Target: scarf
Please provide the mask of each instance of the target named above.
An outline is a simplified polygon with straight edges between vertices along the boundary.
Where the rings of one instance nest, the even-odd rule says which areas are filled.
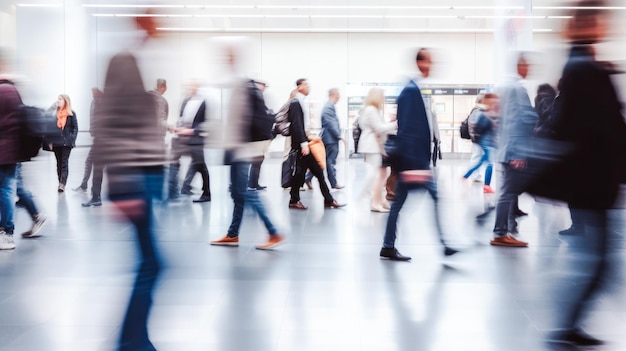
[[[65,108],[61,110],[57,110],[57,127],[61,128],[59,129],[64,129],[64,128],[66,124],[68,115],[69,115],[66,109]]]

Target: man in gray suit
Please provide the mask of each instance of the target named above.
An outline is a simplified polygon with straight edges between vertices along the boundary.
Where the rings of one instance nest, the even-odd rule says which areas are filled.
[[[326,161],[328,178],[332,188],[337,189],[342,189],[344,186],[337,183],[335,166],[339,147],[339,142],[343,140],[339,122],[336,112],[335,105],[338,101],[340,97],[339,89],[335,88],[329,89],[329,99],[323,109],[321,114],[322,136],[322,140],[326,150]]]
[[[499,130],[499,148],[496,154],[496,160],[502,165],[501,192],[496,208],[496,220],[494,230],[494,237],[491,241],[491,245],[513,247],[527,247],[528,243],[515,238],[510,234],[517,234],[517,224],[515,218],[515,209],[517,209],[517,199],[523,190],[526,177],[525,176],[526,162],[532,143],[533,132],[538,116],[530,101],[528,94],[521,81],[528,75],[529,64],[524,56],[519,55],[517,63],[517,74],[512,78],[507,86],[499,92],[502,104],[501,116]]]

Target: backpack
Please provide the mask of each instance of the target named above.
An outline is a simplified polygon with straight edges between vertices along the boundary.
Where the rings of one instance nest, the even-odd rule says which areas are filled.
[[[290,126],[291,122],[289,120],[288,114],[290,105],[293,100],[289,100],[288,102],[283,105],[277,113],[275,117],[274,123],[274,130],[276,134],[280,134],[284,136],[290,136]]]
[[[467,139],[471,140],[471,137],[469,127],[469,116],[470,118],[469,114],[468,116],[460,125],[460,130],[459,128],[460,133],[460,137],[463,139]]]

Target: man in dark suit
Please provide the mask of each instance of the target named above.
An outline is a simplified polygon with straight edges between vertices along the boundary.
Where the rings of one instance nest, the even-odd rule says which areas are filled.
[[[308,209],[300,201],[300,189],[305,181],[305,173],[308,168],[318,180],[321,191],[324,197],[324,208],[338,208],[346,205],[344,204],[339,204],[332,196],[326,183],[323,171],[311,153],[308,144],[308,139],[305,130],[304,114],[303,109],[298,99],[294,99],[290,104],[288,116],[290,122],[291,146],[292,150],[298,151],[296,170],[290,192],[290,197],[289,208],[303,210]],[[298,92],[298,95],[305,96],[309,95],[309,87],[306,79],[298,79],[296,83]]]
[[[422,189],[428,191],[434,201],[435,207],[435,219],[441,242],[444,246],[444,254],[449,257],[458,251],[447,246],[443,238],[442,227],[440,223],[436,185],[430,168],[434,126],[431,115],[428,113],[418,85],[419,80],[429,77],[431,64],[430,52],[422,47],[416,55],[416,64],[421,74],[408,83],[397,98],[397,113],[398,127],[397,138],[399,145],[399,171],[400,175],[396,190],[396,197],[391,207],[384,238],[383,246],[380,252],[380,258],[398,261],[409,261],[411,257],[401,255],[395,247],[397,224],[399,213],[407,197],[409,189]]]
[[[203,183],[203,192],[199,199],[194,200],[194,202],[206,202],[211,201],[210,180],[208,169],[204,156],[204,132],[202,128],[206,118],[206,101],[198,94],[199,84],[196,82],[192,82],[189,88],[189,97],[183,101],[179,123],[179,127],[175,129],[175,132],[184,143],[188,144],[188,149],[191,156],[191,163],[182,185],[181,194],[186,195],[192,195],[191,188],[191,183],[197,171],[201,174]]]

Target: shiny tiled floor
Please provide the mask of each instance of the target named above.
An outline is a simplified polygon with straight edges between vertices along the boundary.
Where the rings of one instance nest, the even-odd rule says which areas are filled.
[[[355,350],[504,351],[575,350],[543,343],[542,339],[584,271],[585,258],[576,254],[575,238],[559,238],[556,232],[570,225],[567,210],[522,197],[520,206],[531,214],[520,221],[521,236],[532,244],[528,249],[493,248],[488,245],[493,217],[482,227],[473,219],[491,199],[484,199],[480,187],[458,181],[468,162],[463,160],[445,160],[438,169],[447,236],[465,252],[444,260],[433,229],[431,201],[423,195],[412,195],[400,217],[398,249],[414,258],[410,263],[380,261],[378,256],[386,215],[369,212],[368,202],[361,197],[361,179],[365,171],[362,159],[339,163],[340,182],[349,186],[333,194],[350,205],[339,210],[324,210],[320,190],[303,192],[301,200],[311,208],[304,212],[287,210],[288,193],[279,187],[279,159],[269,159],[263,167],[261,182],[270,188],[262,193],[270,214],[290,242],[274,252],[256,251],[253,245],[264,240],[266,234],[259,220],[246,211],[239,248],[211,247],[207,241],[225,234],[233,207],[227,193],[227,167],[210,165],[213,202],[204,204],[185,203],[157,208],[158,241],[168,266],[161,279],[149,325],[151,337],[158,350],[229,350],[262,351]],[[24,165],[26,183],[49,218],[41,238],[34,240],[17,239],[17,250],[0,253],[0,350],[56,351],[113,350],[132,281],[137,256],[130,225],[115,221],[113,208],[107,202],[102,208],[81,208],[88,195],[68,191],[57,195],[53,154],[44,153],[36,160]],[[586,325],[588,331],[610,342],[600,350],[626,350],[626,290],[624,276],[623,213],[615,211],[614,254],[618,269],[613,271],[605,294],[594,303],[594,311]],[[69,187],[79,184],[87,148],[78,148],[71,154]],[[30,226],[26,213],[19,209],[16,218],[18,233]]]

